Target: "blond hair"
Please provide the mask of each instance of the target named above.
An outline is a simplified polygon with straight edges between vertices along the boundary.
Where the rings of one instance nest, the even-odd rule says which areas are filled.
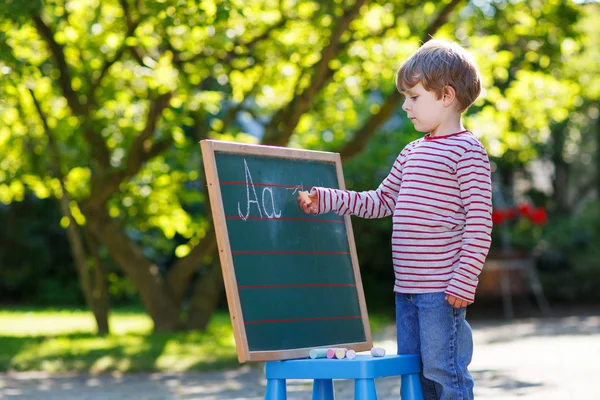
[[[456,91],[456,98],[459,104],[459,112],[465,111],[477,98],[481,91],[481,85],[479,72],[473,57],[462,47],[456,43],[442,40],[430,40],[424,44],[403,63],[396,75],[396,87],[402,92],[413,87],[420,82],[426,90],[435,92],[439,99],[443,94],[446,87],[451,86]]]

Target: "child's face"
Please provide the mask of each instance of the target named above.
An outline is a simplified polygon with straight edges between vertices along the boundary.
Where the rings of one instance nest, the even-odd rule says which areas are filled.
[[[413,87],[402,92],[405,98],[402,108],[407,114],[417,131],[422,132],[430,132],[434,134],[438,127],[444,122],[444,118],[447,113],[447,109],[443,103],[442,98],[438,99],[437,94],[433,91],[427,91],[420,82]]]

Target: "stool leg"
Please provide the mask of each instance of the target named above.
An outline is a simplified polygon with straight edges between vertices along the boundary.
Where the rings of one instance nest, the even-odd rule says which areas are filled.
[[[334,400],[333,383],[331,379],[314,379],[312,398],[312,400]]]
[[[510,276],[509,278],[510,271],[504,271],[500,279],[501,289],[502,290],[503,306],[505,318],[509,320],[514,318],[514,314],[512,300],[512,296],[510,284]]]
[[[267,379],[267,383],[265,396],[265,400],[286,400],[286,383],[285,379]]]
[[[543,293],[542,286],[535,268],[535,265],[530,265],[527,269],[527,271],[532,289],[536,298],[537,303],[540,308],[545,316],[550,316],[551,312],[550,307]]]
[[[423,395],[420,380],[418,372],[417,374],[408,374],[402,375],[401,380],[401,400],[423,400]]]
[[[373,379],[355,379],[355,400],[377,400],[375,385]]]

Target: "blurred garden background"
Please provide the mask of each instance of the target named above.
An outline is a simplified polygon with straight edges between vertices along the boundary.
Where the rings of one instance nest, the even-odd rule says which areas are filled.
[[[206,138],[340,152],[349,189],[374,189],[386,175],[401,148],[420,136],[400,108],[402,97],[395,89],[394,74],[405,58],[431,37],[454,40],[471,50],[480,66],[484,90],[463,121],[484,142],[493,164],[495,237],[489,259],[527,258],[533,263],[551,310],[600,309],[600,4],[594,1],[398,0],[0,0],[0,370],[84,371],[97,372],[205,369],[237,365],[198,142]],[[380,220],[352,220],[371,323],[374,330],[393,320],[392,275],[390,244],[391,218]],[[500,277],[490,271],[482,280],[472,312],[473,318],[503,318]],[[516,317],[541,313],[520,271],[512,271]]]

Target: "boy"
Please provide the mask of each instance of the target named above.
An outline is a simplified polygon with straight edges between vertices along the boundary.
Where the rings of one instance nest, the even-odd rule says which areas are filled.
[[[473,347],[471,328],[465,319],[467,305],[473,302],[478,279],[491,243],[491,190],[490,167],[486,151],[478,139],[462,126],[461,115],[473,103],[480,93],[480,79],[476,65],[468,52],[455,43],[437,40],[432,40],[426,43],[401,66],[396,76],[397,89],[406,96],[402,107],[417,131],[426,132],[425,136],[408,144],[396,159],[389,174],[376,190],[362,192],[344,191],[317,187],[312,189],[309,198],[298,197],[298,203],[305,212],[319,214],[332,211],[340,215],[352,214],[365,218],[379,218],[393,214],[392,256],[395,275],[396,321],[399,354],[420,353],[423,365],[422,380],[424,399],[473,399],[473,380],[467,368],[471,360]]]

